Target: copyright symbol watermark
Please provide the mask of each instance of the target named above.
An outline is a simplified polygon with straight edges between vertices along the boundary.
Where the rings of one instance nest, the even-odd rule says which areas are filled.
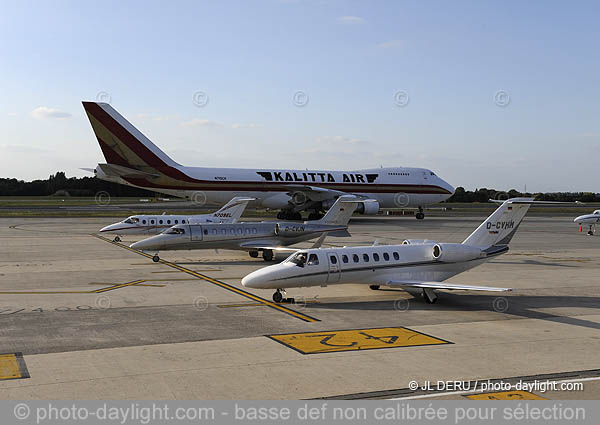
[[[112,101],[112,99],[111,94],[105,91],[101,91],[97,93],[96,97],[96,101],[102,103],[106,103],[110,104]]]
[[[403,107],[407,106],[410,100],[409,96],[407,92],[403,90],[400,90],[394,93],[394,104],[399,107]]]
[[[494,95],[494,103],[499,107],[506,107],[510,104],[511,100],[510,96],[508,92],[504,90],[498,90]]]
[[[394,197],[394,203],[397,207],[402,208],[408,206],[410,202],[410,198],[408,194],[404,193],[397,193]]]
[[[394,309],[398,311],[406,311],[409,309],[410,305],[409,300],[407,299],[402,298],[395,301],[394,302]]]
[[[95,194],[95,203],[102,206],[109,205],[111,201],[111,197],[109,193],[105,191],[100,191]]]
[[[95,306],[100,309],[107,309],[111,307],[111,301],[109,297],[105,295],[104,295],[96,297],[94,302]]]
[[[195,298],[193,302],[194,308],[200,311],[205,311],[208,307],[208,301],[206,297],[200,296]]]
[[[303,107],[307,105],[309,101],[309,97],[307,93],[305,91],[299,90],[293,94],[293,104],[297,107]]]
[[[507,298],[503,297],[498,297],[494,299],[493,303],[493,307],[494,311],[502,313],[506,312],[508,310],[509,304]]]
[[[414,391],[414,390],[418,389],[418,382],[413,380],[414,381],[410,381],[409,385],[409,389]]]
[[[14,408],[14,415],[17,419],[22,420],[28,419],[31,413],[30,409],[28,405],[24,403],[18,403]]]
[[[207,105],[209,101],[209,98],[207,94],[203,91],[196,91],[193,95],[193,104],[198,107],[203,107]]]
[[[203,206],[206,204],[207,200],[207,196],[205,192],[199,191],[194,193],[190,196],[190,200],[197,206]]]

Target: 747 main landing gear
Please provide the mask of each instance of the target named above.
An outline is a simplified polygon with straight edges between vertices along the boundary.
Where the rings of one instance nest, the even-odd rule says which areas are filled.
[[[418,209],[419,210],[415,216],[416,216],[416,219],[420,220],[424,219],[425,216],[423,211],[423,207],[421,206],[419,206]]]
[[[277,214],[277,218],[281,220],[295,220],[300,221],[302,220],[302,216],[300,212],[295,212],[288,210],[282,210]]]
[[[262,251],[263,260],[269,262],[273,260],[274,256],[274,255],[273,251],[269,249],[266,249]]]

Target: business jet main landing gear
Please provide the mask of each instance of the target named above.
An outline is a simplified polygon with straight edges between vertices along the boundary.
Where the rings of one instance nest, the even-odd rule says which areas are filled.
[[[266,249],[262,251],[263,260],[269,262],[273,260],[274,256],[273,251],[269,249]]]
[[[116,235],[113,240],[113,241],[117,243],[122,241],[121,240],[121,239],[119,235]]]
[[[155,262],[155,263],[160,261],[160,258],[158,254],[154,254],[154,256],[152,258],[153,262]]]
[[[249,256],[252,258],[257,258],[259,253],[257,252],[259,251],[249,251]]]
[[[588,230],[587,235],[593,236],[594,235],[594,231],[593,229],[594,225],[590,225]]]
[[[419,210],[415,216],[416,216],[416,219],[420,220],[424,219],[425,216],[423,211],[423,207],[421,206],[419,206],[418,209]]]
[[[437,296],[435,293],[433,289],[427,288],[423,288],[422,294],[424,299],[426,303],[431,304],[435,303],[437,300]]]

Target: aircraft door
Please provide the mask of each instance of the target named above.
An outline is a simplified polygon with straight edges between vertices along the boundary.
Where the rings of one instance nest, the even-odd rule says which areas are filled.
[[[330,283],[338,282],[341,277],[341,271],[339,258],[337,254],[331,253],[327,254],[328,264],[328,268],[329,266],[328,273],[327,282]]]
[[[189,225],[191,237],[191,241],[202,241],[203,237],[203,229],[201,225]]]

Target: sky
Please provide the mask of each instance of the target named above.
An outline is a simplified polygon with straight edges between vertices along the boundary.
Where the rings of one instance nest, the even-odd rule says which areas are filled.
[[[592,1],[353,1],[329,0],[183,1],[108,1],[96,2],[62,1],[44,2],[3,2],[0,20],[0,176],[26,179],[45,178],[59,170],[70,176],[85,176],[80,167],[92,167],[104,161],[80,101],[107,101],[176,161],[188,166],[351,170],[385,166],[409,166],[430,168],[451,184],[469,189],[484,187],[506,190],[600,192],[600,183],[595,176],[600,156],[600,100],[599,3]]]

